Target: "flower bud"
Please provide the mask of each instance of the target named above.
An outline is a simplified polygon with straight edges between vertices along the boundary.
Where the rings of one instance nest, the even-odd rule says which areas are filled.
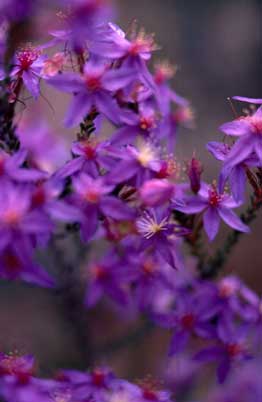
[[[153,179],[144,183],[139,191],[142,202],[148,206],[152,207],[156,207],[162,205],[169,200],[172,196],[174,192],[174,185],[169,182],[166,180]]]
[[[190,184],[192,192],[196,194],[197,194],[200,188],[201,184],[201,175],[203,171],[203,167],[200,161],[193,156],[191,160],[188,164],[187,171],[188,176],[190,180]]]

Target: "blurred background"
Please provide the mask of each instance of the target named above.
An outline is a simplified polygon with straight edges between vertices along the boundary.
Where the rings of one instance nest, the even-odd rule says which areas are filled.
[[[165,59],[178,66],[178,71],[173,80],[173,86],[177,92],[191,101],[195,114],[195,126],[194,130],[184,129],[180,131],[177,153],[178,160],[183,161],[191,156],[193,151],[203,160],[205,168],[205,178],[211,180],[216,177],[219,165],[205,150],[205,143],[210,140],[222,140],[222,135],[218,129],[221,124],[234,118],[226,97],[235,95],[262,97],[262,2],[258,0],[222,0],[218,1],[200,0],[118,0],[116,4],[118,10],[117,21],[124,31],[133,19],[137,19],[140,25],[149,33],[155,32],[156,41],[162,49],[154,55],[154,60]],[[63,315],[63,308],[56,295],[47,291],[23,285],[0,283],[0,347],[6,351],[16,349],[21,352],[35,354],[44,373],[49,373],[56,367],[78,367],[82,358],[74,332]],[[165,358],[170,334],[157,329],[153,334],[147,331],[143,341],[137,339],[129,348],[118,350],[114,354],[106,353],[98,356],[96,362],[113,365],[118,374],[132,378],[141,377],[151,374],[156,376],[167,363]],[[261,243],[262,215],[252,225],[252,234],[242,237],[227,264],[225,271],[239,274],[248,284],[259,292],[262,292],[262,260]],[[90,314],[90,331],[94,344],[101,345],[133,329],[134,323],[122,324],[114,314],[100,307]],[[52,105],[62,117],[65,109],[64,100],[58,97],[56,92],[56,98],[52,97]],[[222,232],[218,240],[218,245],[222,240],[226,232]],[[243,105],[235,103],[236,109],[240,112]],[[48,100],[52,96],[48,89],[45,94]]]

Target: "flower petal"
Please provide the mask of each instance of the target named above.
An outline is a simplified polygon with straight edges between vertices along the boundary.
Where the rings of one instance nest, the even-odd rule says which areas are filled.
[[[241,232],[249,233],[250,232],[250,228],[242,222],[240,218],[232,211],[231,210],[221,206],[218,209],[218,211],[219,215],[224,222],[232,228]]]
[[[219,216],[216,209],[210,206],[204,214],[203,220],[204,222],[204,227],[210,241],[213,241],[217,234],[219,229],[220,221]]]

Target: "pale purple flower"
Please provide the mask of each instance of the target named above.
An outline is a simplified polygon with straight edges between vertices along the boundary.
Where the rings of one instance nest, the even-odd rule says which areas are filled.
[[[134,218],[135,213],[131,208],[118,198],[110,194],[114,190],[114,186],[107,183],[103,177],[93,178],[83,172],[81,175],[73,179],[73,186],[75,193],[73,196],[73,201],[80,209],[83,215],[81,221],[81,231],[83,240],[88,241],[93,237],[98,227],[100,215],[106,217],[110,217],[116,220],[130,220]]]
[[[145,249],[149,248],[161,258],[174,268],[178,268],[183,266],[183,260],[180,251],[180,237],[187,235],[189,231],[177,224],[173,222],[170,211],[165,208],[154,208],[144,211],[136,221],[137,232],[141,235],[141,249]]]
[[[203,212],[203,216],[204,228],[210,241],[214,240],[218,232],[220,224],[220,218],[230,227],[238,231],[248,233],[250,230],[248,226],[244,224],[236,214],[232,210],[240,205],[240,203],[234,200],[233,197],[225,193],[219,193],[215,185],[207,185],[207,184],[203,182],[197,196],[185,198],[183,202],[175,204],[175,208],[180,211],[189,214],[194,214]]]
[[[261,165],[262,162],[262,135],[261,137],[262,129],[262,106],[257,109],[257,111],[252,114],[247,116],[241,117],[231,122],[223,124],[220,128],[222,132],[223,132],[227,135],[235,137],[240,137],[238,141],[234,144],[230,151],[227,158],[227,162],[231,165],[236,165],[243,161],[254,153],[257,157]]]
[[[235,326],[229,319],[224,319],[219,322],[217,332],[218,330],[218,345],[204,349],[197,354],[195,358],[200,361],[215,361],[218,363],[217,374],[218,379],[220,383],[223,383],[226,379],[231,369],[237,364],[243,363],[245,361],[250,359],[251,357],[247,344],[247,328],[244,326]]]
[[[84,67],[83,75],[68,72],[57,75],[48,79],[48,83],[61,91],[73,94],[73,98],[66,117],[66,126],[73,126],[79,124],[91,111],[95,107],[97,111],[103,114],[111,121],[116,124],[120,124],[120,118],[121,110],[116,101],[112,96],[112,93],[126,86],[134,79],[136,75],[133,70],[129,68],[109,69],[109,66],[103,63],[98,64],[93,61],[88,61]]]
[[[214,310],[209,308],[206,303],[206,299],[200,295],[190,295],[189,292],[185,292],[177,297],[174,311],[166,314],[156,314],[152,316],[160,325],[174,330],[174,334],[171,341],[169,352],[170,355],[174,355],[183,352],[187,345],[192,335],[195,335],[201,338],[208,339],[215,335],[211,322],[212,317],[214,317]]]
[[[40,50],[28,46],[20,51],[17,52],[14,63],[14,66],[10,74],[15,80],[12,84],[12,89],[16,95],[16,87],[19,86],[19,82],[21,79],[27,89],[32,95],[35,99],[39,96],[40,90],[39,81],[42,74],[42,70],[46,56],[41,54]]]

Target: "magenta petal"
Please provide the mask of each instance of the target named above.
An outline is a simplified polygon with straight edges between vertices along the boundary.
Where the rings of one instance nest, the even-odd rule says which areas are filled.
[[[217,160],[224,161],[230,149],[228,145],[221,142],[211,141],[206,146],[207,149]]]
[[[242,138],[237,141],[233,146],[228,154],[226,161],[227,166],[234,166],[245,161],[245,159],[249,157],[252,153],[254,148],[254,141],[253,137],[248,135],[248,136]]]
[[[48,206],[48,211],[52,218],[63,222],[77,222],[81,221],[82,215],[80,211],[74,206],[67,204],[66,202],[57,200],[52,203]]]
[[[232,211],[229,209],[228,209],[221,206],[218,208],[218,212],[222,220],[228,225],[234,229],[239,231],[242,232],[248,233],[250,232],[250,228],[242,222],[240,218]]]
[[[134,211],[120,200],[114,197],[108,196],[104,196],[102,201],[101,204],[101,209],[104,215],[112,218],[118,220],[127,220],[134,219]]]
[[[36,98],[39,96],[40,89],[39,88],[39,78],[29,71],[24,71],[22,76],[24,84],[30,93]]]
[[[72,73],[62,73],[64,74],[59,74],[45,81],[57,89],[63,92],[71,93],[76,92],[83,90],[84,83],[79,75]]]
[[[111,139],[112,144],[116,144],[119,145],[124,144],[128,144],[133,143],[135,138],[138,136],[138,132],[137,127],[131,126],[125,126],[123,127],[122,127],[114,133]]]
[[[92,98],[86,93],[80,93],[78,94],[73,96],[73,98],[69,107],[65,121],[65,125],[68,127],[71,127],[76,125],[80,123],[83,118],[89,113],[92,106]]]
[[[254,150],[259,160],[260,164],[262,164],[262,142],[260,137],[258,137],[257,139],[256,137],[255,147],[254,145]]]
[[[252,98],[237,96],[233,96],[232,99],[238,100],[238,101],[250,103],[255,104],[262,104],[262,99],[260,98]]]
[[[122,69],[117,69],[111,70],[105,73],[103,79],[103,87],[108,90],[111,91],[115,91],[125,87],[135,80],[137,77],[137,73],[134,69],[128,68],[120,68]]]
[[[102,93],[97,93],[95,96],[95,103],[98,110],[106,116],[109,120],[115,124],[120,124],[120,117],[121,111],[117,103],[108,93],[104,92]]]
[[[138,163],[134,160],[130,160],[132,161],[123,161],[117,164],[117,166],[111,170],[111,171],[107,177],[108,182],[113,183],[120,183],[130,179],[131,178],[138,172],[139,168]]]
[[[35,169],[15,169],[17,170],[10,171],[9,174],[14,180],[21,182],[33,182],[41,180],[46,179],[48,178],[48,174],[39,170]]]
[[[242,120],[234,120],[234,121],[226,123],[220,126],[220,130],[226,134],[228,135],[235,136],[241,136],[250,133],[250,125],[246,122]]]
[[[191,197],[181,201],[179,200],[175,202],[175,209],[181,212],[183,212],[187,214],[195,214],[201,212],[207,205],[206,201],[205,201],[200,198],[195,197]]]
[[[97,229],[98,223],[98,213],[96,205],[91,207],[87,209],[87,217],[81,221],[81,235],[84,242],[88,242],[94,235]]]
[[[172,268],[177,269],[175,256],[173,253],[173,249],[175,246],[175,244],[173,244],[167,240],[162,239],[157,246],[157,250],[158,252],[161,256]]]
[[[204,223],[204,227],[210,241],[214,240],[217,234],[219,229],[220,221],[219,216],[216,209],[212,207],[209,207],[204,214],[203,219]]]
[[[232,170],[229,179],[230,185],[232,193],[236,201],[242,201],[244,200],[244,196],[246,183],[246,176],[245,171],[243,166],[239,165],[240,166],[235,166]]]

